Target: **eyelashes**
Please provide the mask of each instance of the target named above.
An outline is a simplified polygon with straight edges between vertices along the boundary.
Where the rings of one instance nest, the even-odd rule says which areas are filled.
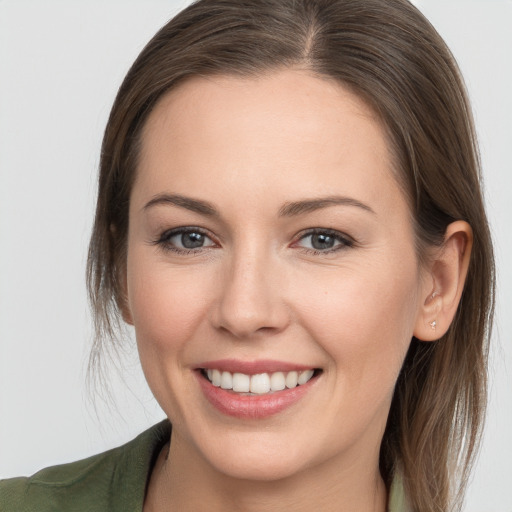
[[[292,246],[301,247],[311,253],[316,254],[330,254],[354,245],[354,241],[346,235],[336,230],[320,228],[314,228],[299,234],[297,242],[293,242]]]
[[[220,247],[212,239],[204,229],[197,227],[181,227],[163,232],[161,235],[153,244],[158,246],[167,251],[185,255],[199,253],[208,248]]]
[[[197,255],[207,250],[220,248],[220,245],[214,241],[214,237],[206,230],[202,228],[193,226],[186,226],[164,231],[152,244],[160,247],[162,250],[180,255]],[[336,230],[323,228],[313,228],[300,232],[290,246],[299,250],[306,254],[319,255],[325,255],[334,253],[354,246],[355,242],[352,238],[345,234]]]

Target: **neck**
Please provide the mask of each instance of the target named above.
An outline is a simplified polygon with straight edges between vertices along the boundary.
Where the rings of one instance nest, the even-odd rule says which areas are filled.
[[[207,509],[212,512],[252,512],[264,510],[304,512],[314,510],[321,510],[325,512],[386,512],[387,492],[378,470],[378,450],[372,465],[369,461],[353,460],[347,464],[342,464],[336,458],[288,477],[275,481],[258,481],[241,479],[219,472],[193,450],[180,440],[173,431],[173,438],[170,450],[168,444],[162,451],[151,476],[144,508],[144,512],[188,512]]]

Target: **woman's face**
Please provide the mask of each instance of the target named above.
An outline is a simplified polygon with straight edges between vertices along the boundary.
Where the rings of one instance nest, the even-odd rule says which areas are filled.
[[[182,455],[227,475],[268,481],[336,463],[337,471],[375,467],[396,380],[415,328],[429,281],[418,265],[408,205],[398,184],[382,126],[364,102],[339,85],[298,70],[286,70],[256,79],[217,77],[192,79],[161,99],[144,127],[141,159],[131,198],[126,281],[127,299],[126,319],[134,325],[142,366],[153,393],[174,425],[173,436]]]

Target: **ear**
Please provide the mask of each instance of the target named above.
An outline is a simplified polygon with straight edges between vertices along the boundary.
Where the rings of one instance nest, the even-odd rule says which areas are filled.
[[[130,307],[129,306],[128,292],[127,281],[127,276],[126,261],[118,271],[118,278],[120,294],[119,302],[118,306],[121,312],[122,317],[125,323],[133,326],[133,319]]]
[[[124,296],[122,300],[123,300],[122,304],[120,306],[121,314],[124,321],[126,323],[133,326],[134,325],[132,315],[128,303],[126,296]]]
[[[129,305],[127,279],[127,267],[126,254],[117,256],[114,271],[116,275],[116,280],[118,284],[118,295],[116,298],[118,308],[125,323],[133,326],[133,319]],[[111,223],[110,228],[111,235],[115,238],[117,231],[115,226]]]
[[[423,288],[423,303],[419,310],[413,335],[418,339],[424,341],[433,341],[442,337],[447,331],[456,313],[459,304],[468,270],[473,240],[473,234],[470,225],[464,221],[457,221],[452,223],[447,227],[442,247],[437,251],[429,264],[427,271],[431,278],[426,280],[426,284]]]

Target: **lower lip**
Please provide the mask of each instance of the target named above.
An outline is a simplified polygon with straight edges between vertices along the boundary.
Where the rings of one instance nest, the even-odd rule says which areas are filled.
[[[299,401],[306,394],[317,379],[316,375],[305,384],[297,386],[297,387],[263,395],[243,395],[214,386],[198,370],[197,375],[202,390],[207,399],[217,410],[226,415],[243,419],[259,419],[266,418],[279,413],[283,411]]]

